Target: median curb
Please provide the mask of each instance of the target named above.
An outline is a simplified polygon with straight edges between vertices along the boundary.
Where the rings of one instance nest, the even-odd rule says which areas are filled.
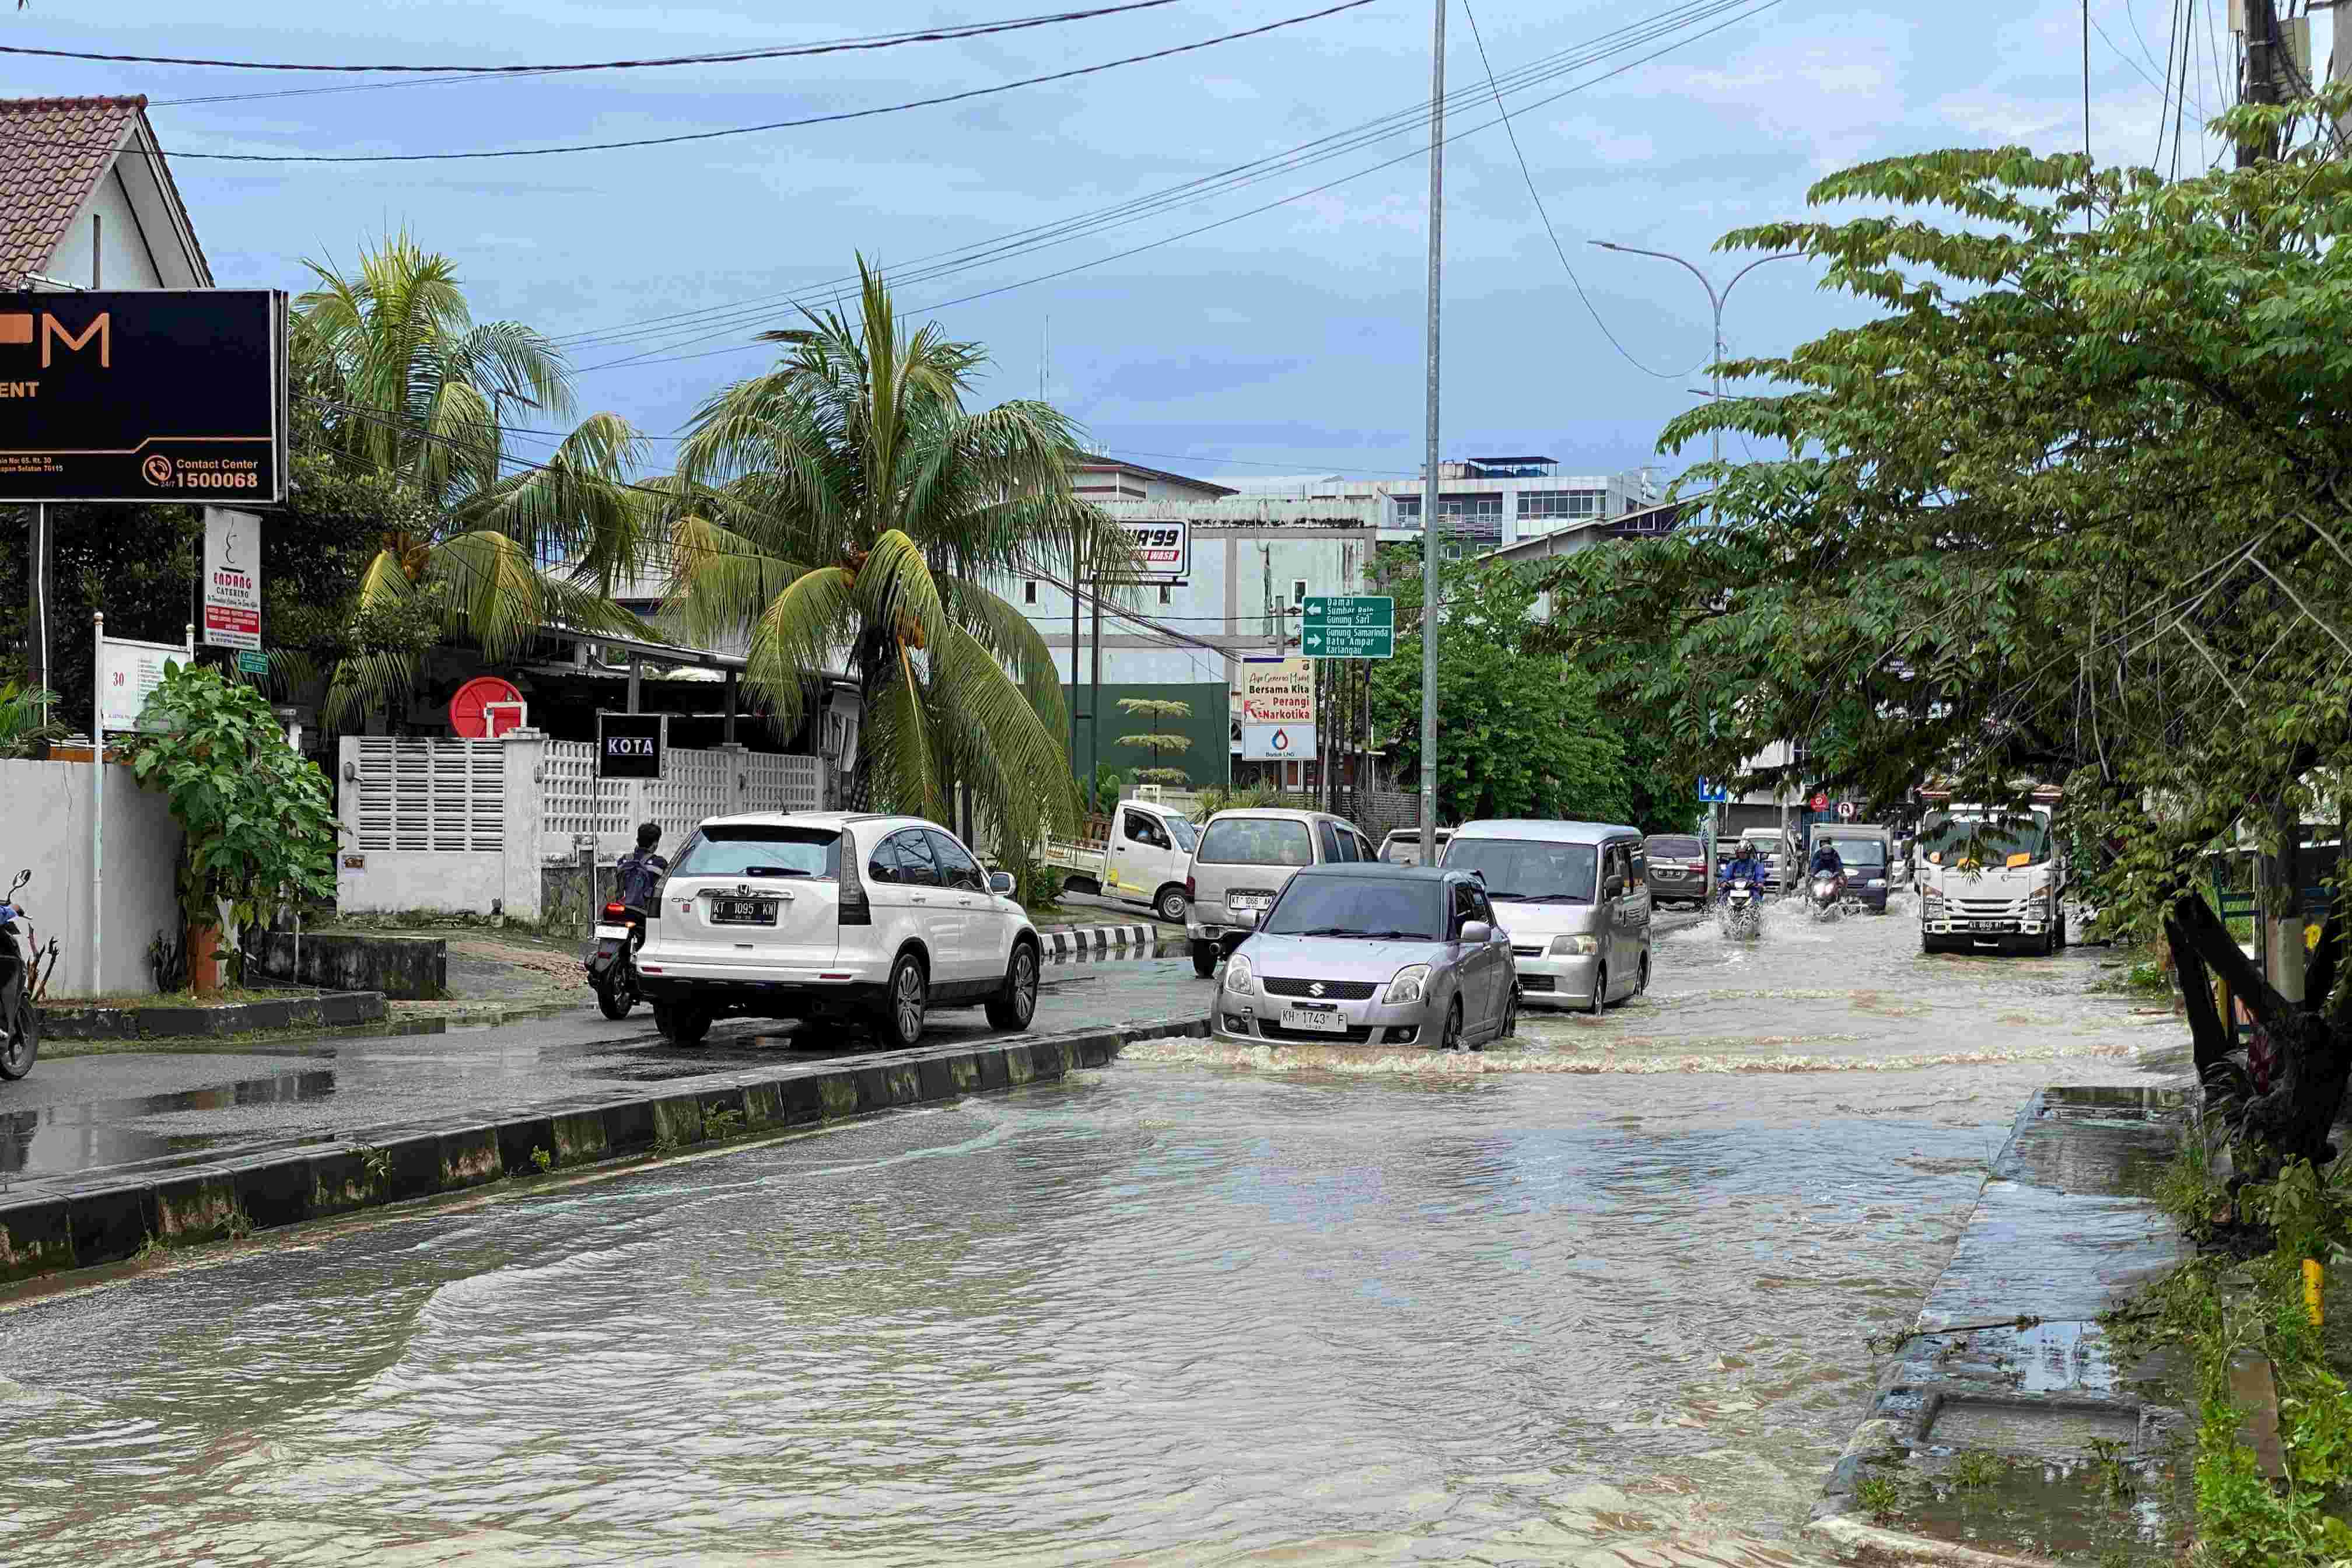
[[[1076,953],[1107,952],[1114,949],[1151,948],[1159,940],[1149,921],[1083,927],[1048,928],[1038,932],[1052,957],[1062,958]]]
[[[513,1107],[493,1117],[354,1130],[264,1153],[184,1164],[152,1173],[100,1172],[17,1181],[0,1193],[0,1283],[137,1258],[154,1247],[177,1247],[486,1186],[509,1176],[553,1171],[1056,1079],[1079,1069],[1105,1066],[1133,1040],[1209,1034],[1205,1016],[850,1056],[669,1081],[655,1089]]]
[[[386,1016],[386,997],[380,992],[341,992],[310,996],[215,1006],[157,1006],[115,1007],[77,1006],[69,1002],[43,1003],[40,1011],[43,1036],[60,1040],[108,1040],[225,1037],[257,1031],[307,1027],[331,1028],[382,1021]]]

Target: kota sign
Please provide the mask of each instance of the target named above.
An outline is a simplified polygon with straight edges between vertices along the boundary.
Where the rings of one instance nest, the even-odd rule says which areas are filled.
[[[0,291],[0,502],[184,500],[274,503],[283,499],[286,468],[287,297],[277,290]]]
[[[656,781],[662,777],[667,714],[599,712],[598,776],[602,778]]]
[[[261,518],[251,512],[210,507],[205,509],[205,525],[203,639],[207,646],[257,650],[261,646],[260,568],[258,559]]]
[[[1386,659],[1394,657],[1393,599],[1385,596],[1330,595],[1306,598],[1301,646],[1307,658]]]

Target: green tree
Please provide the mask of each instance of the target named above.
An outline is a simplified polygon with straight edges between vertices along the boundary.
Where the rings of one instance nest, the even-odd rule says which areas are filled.
[[[332,899],[339,825],[327,783],[316,766],[291,750],[266,700],[254,689],[214,670],[167,661],[165,679],[149,697],[141,715],[142,729],[130,743],[130,765],[139,780],[165,793],[184,836],[178,885],[184,915],[191,927],[238,931],[260,918],[273,900],[289,896]]]
[[[1631,806],[1621,742],[1601,719],[1591,679],[1554,654],[1525,647],[1539,592],[1526,567],[1471,561],[1443,567],[1444,619],[1439,646],[1438,701],[1441,727],[1437,775],[1439,819],[1452,824],[1481,817],[1541,817],[1615,822],[1627,820]],[[1403,776],[1419,776],[1423,604],[1418,558],[1392,550],[1375,564],[1381,589],[1393,595],[1399,636],[1393,658],[1378,663],[1373,677],[1374,726],[1380,734],[1396,736],[1395,755]]]
[[[1788,444],[1790,459],[1694,470],[1713,484],[1713,521],[1668,541],[1571,559],[1551,577],[1564,644],[1620,639],[1666,650],[1660,659],[1597,661],[1612,698],[1656,715],[1679,769],[1727,777],[1776,737],[1809,737],[1819,778],[1887,801],[1940,774],[1966,799],[2018,800],[2021,779],[2065,780],[2083,836],[2114,848],[2095,889],[2104,905],[2172,933],[2208,1087],[2269,1155],[2321,1156],[2352,1065],[2352,985],[2336,986],[2337,931],[2323,939],[2306,1006],[2262,984],[2197,892],[2203,851],[2249,820],[2271,835],[2320,805],[2352,759],[2352,426],[2333,412],[2352,405],[2352,250],[2337,242],[2352,207],[2352,167],[2318,142],[2282,157],[2179,182],[2017,148],[1937,153],[1871,163],[1818,183],[1814,204],[1865,203],[1871,216],[1771,224],[1727,236],[1726,249],[1799,250],[1826,264],[1826,279],[1882,312],[1777,358],[1730,363],[1727,374],[1779,389],[1698,411],[1668,427],[1668,449],[1721,426]],[[2279,1073],[2254,1084],[2231,1061],[2202,984],[2207,963],[2226,973],[2283,1046]],[[2334,121],[2352,93],[2337,85],[2303,105],[2241,107],[2220,123],[2242,139]]]
[[[1061,740],[1066,724],[1058,670],[1036,628],[989,584],[1040,569],[1067,573],[1074,559],[1132,557],[1126,534],[1073,492],[1069,467],[1080,451],[1067,418],[1045,404],[1018,399],[975,412],[965,405],[982,349],[947,338],[935,323],[908,332],[880,277],[861,261],[860,314],[807,313],[805,326],[762,334],[786,349],[777,368],[725,388],[702,405],[679,452],[667,541],[673,572],[665,613],[692,637],[750,636],[747,679],[787,730],[801,719],[814,674],[845,663],[866,700],[856,774],[857,791],[872,803],[941,817],[956,782],[969,782],[991,819],[1025,843],[1045,819],[1066,824],[1079,804]]]
[[[385,627],[435,626],[499,659],[520,648],[541,624],[643,632],[605,597],[614,583],[641,563],[646,500],[625,482],[641,441],[628,423],[609,413],[591,414],[561,437],[550,457],[509,473],[509,422],[521,416],[568,419],[574,409],[562,355],[549,340],[520,321],[474,321],[452,261],[400,235],[363,252],[351,272],[309,261],[318,285],[297,300],[293,354],[306,393],[321,413],[322,435],[352,471],[388,478],[420,504],[409,526],[385,531],[357,582],[358,646],[337,667],[329,719],[347,723],[371,709],[393,705],[415,685],[422,654],[412,630],[386,637]]]
[[[1189,774],[1181,768],[1160,766],[1161,752],[1181,752],[1191,748],[1191,738],[1180,732],[1158,731],[1120,736],[1117,741],[1118,745],[1150,750],[1152,761],[1149,767],[1134,771],[1136,782],[1181,786],[1189,782]],[[1118,706],[1130,716],[1141,716],[1156,721],[1190,718],[1192,711],[1190,703],[1178,700],[1125,698],[1118,700]]]

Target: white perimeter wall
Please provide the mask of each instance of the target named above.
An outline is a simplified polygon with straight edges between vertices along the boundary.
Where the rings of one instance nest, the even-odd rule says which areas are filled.
[[[141,788],[127,767],[110,764],[105,781],[103,924],[103,975],[91,984],[91,767],[86,763],[0,761],[0,802],[5,802],[5,832],[0,832],[0,889],[20,868],[30,868],[34,878],[19,895],[43,945],[54,934],[62,945],[49,994],[58,997],[152,991],[145,952],[159,931],[177,932],[183,926],[174,888],[182,836],[163,795]]]

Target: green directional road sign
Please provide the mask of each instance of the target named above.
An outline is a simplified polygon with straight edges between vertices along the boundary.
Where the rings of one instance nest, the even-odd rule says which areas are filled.
[[[236,654],[236,666],[240,672],[251,674],[267,674],[269,668],[265,653],[256,649],[237,649]]]
[[[1305,603],[1300,650],[1309,658],[1386,659],[1394,657],[1394,601],[1388,596],[1333,595],[1307,597]]]

